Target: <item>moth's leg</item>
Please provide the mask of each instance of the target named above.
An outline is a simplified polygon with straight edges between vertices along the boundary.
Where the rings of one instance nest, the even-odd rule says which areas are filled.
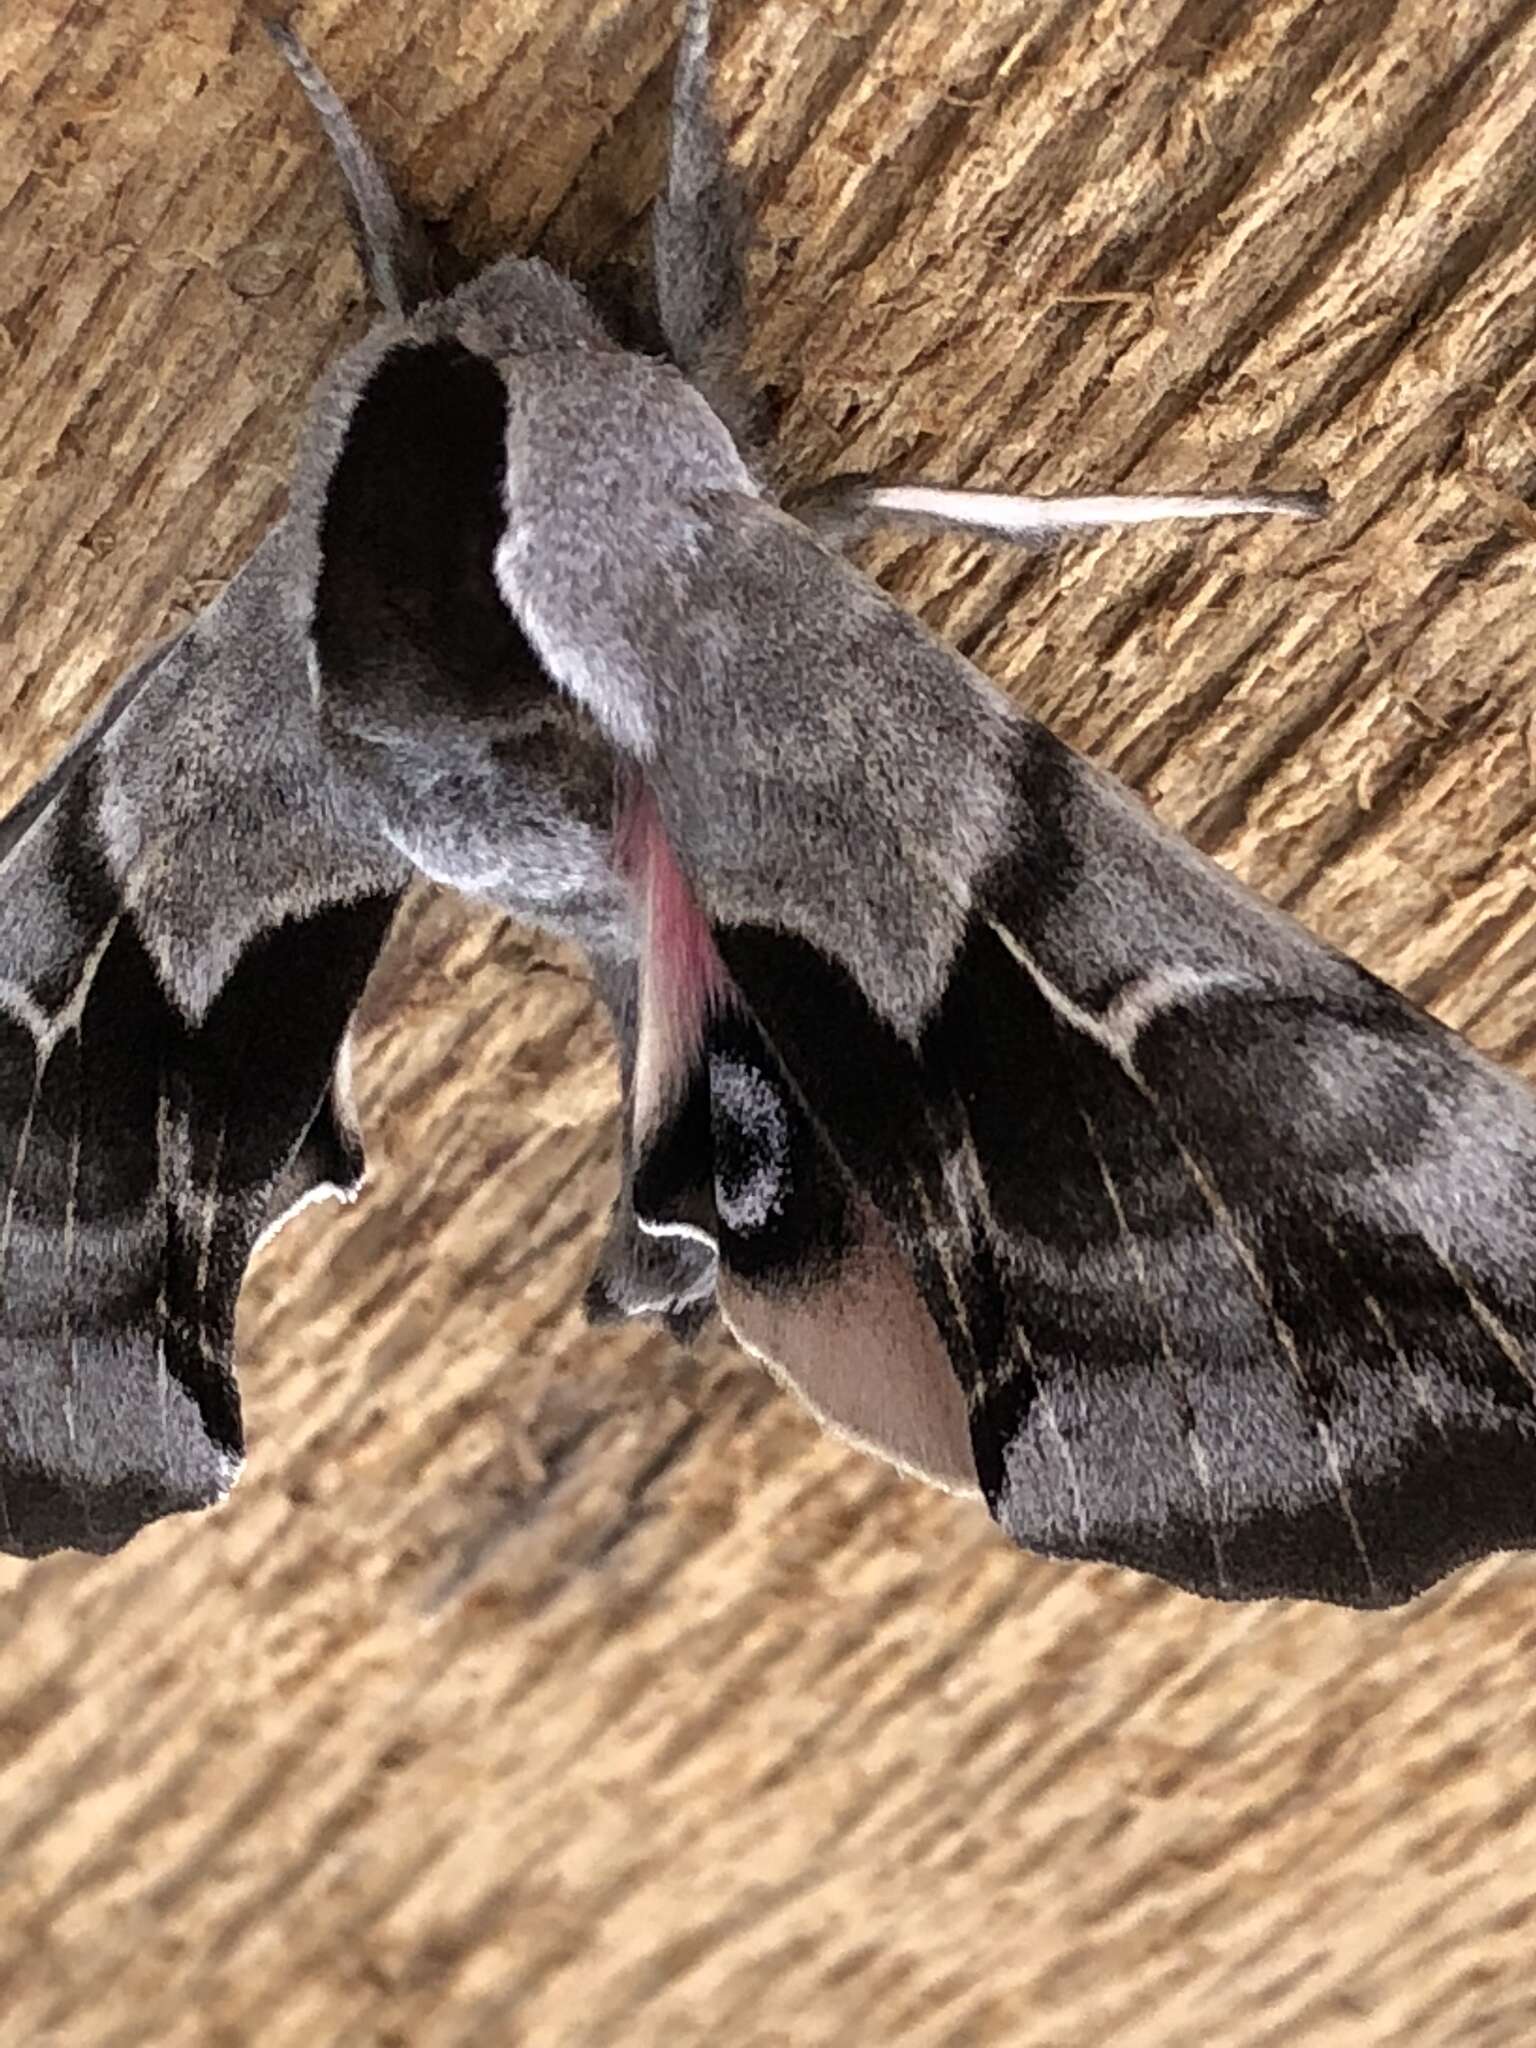
[[[746,453],[760,449],[766,438],[766,407],[743,371],[747,331],[745,253],[750,224],[747,206],[729,160],[713,104],[710,53],[711,0],[688,0],[674,78],[668,175],[653,217],[654,279],[660,323],[672,358],[700,389]]]
[[[832,546],[844,547],[878,531],[898,530],[959,535],[1031,549],[1044,549],[1072,533],[1155,522],[1203,520],[1237,515],[1315,520],[1328,510],[1327,492],[1162,495],[1030,496],[913,485],[876,486],[862,478],[840,478],[787,496],[786,508]]]
[[[363,271],[376,300],[385,311],[407,315],[436,294],[430,249],[422,225],[401,206],[376,155],[355,127],[348,110],[296,33],[285,24],[271,19],[265,25],[274,44],[285,59],[314,110],[346,181],[349,218]]]

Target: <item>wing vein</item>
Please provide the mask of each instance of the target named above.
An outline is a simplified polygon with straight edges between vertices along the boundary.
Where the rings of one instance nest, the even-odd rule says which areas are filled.
[[[1150,1274],[1139,1239],[1130,1224],[1119,1189],[1105,1157],[1092,1116],[1080,1107],[1079,1114],[1093,1157],[1135,1271],[1147,1313],[1157,1332],[1159,1347],[1177,1399],[1187,1449],[1209,1535],[1216,1578],[1225,1594],[1229,1582],[1214,1495],[1213,1467],[1198,1426],[1183,1367],[1174,1356],[1166,1320],[1157,1304]]]
[[[1280,1313],[1272,1289],[1245,1234],[1212,1177],[1169,1124],[1154,1093],[1132,1057],[1124,1034],[1087,1010],[1054,985],[1024,945],[996,919],[990,919],[991,927],[1053,1010],[1110,1052],[1164,1129],[1194,1187],[1236,1257],[1292,1371],[1340,1509],[1373,1596],[1378,1590],[1375,1572],[1354,1506],[1347,1476],[1330,1423],[1304,1363],[1295,1335]]]

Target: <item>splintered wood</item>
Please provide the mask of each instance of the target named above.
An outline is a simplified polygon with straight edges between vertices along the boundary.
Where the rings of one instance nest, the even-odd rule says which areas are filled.
[[[1467,1572],[1405,1613],[1217,1608],[1127,1575],[1013,1555],[982,1517],[827,1441],[732,1348],[583,1328],[578,1301],[617,1172],[610,1048],[575,962],[489,915],[419,895],[370,992],[357,1062],[373,1177],[355,1210],[309,1210],[260,1255],[241,1313],[249,1472],[224,1511],[152,1530],[114,1560],[0,1565],[6,1655],[0,1675],[0,2039],[19,2048],[245,2048],[910,2043],[914,2048],[1528,2042],[1536,2031],[1536,1559]],[[793,466],[1034,489],[1331,487],[1323,525],[1126,532],[1031,561],[949,544],[887,546],[870,558],[887,582],[1055,729],[1125,775],[1200,844],[1500,1055],[1536,1076],[1536,6],[1527,0],[721,0],[722,94],[759,223],[755,365],[779,396]],[[0,802],[13,800],[91,712],[130,655],[217,591],[276,509],[309,383],[363,315],[336,182],[298,93],[235,0],[21,0],[0,21]],[[659,170],[675,6],[652,0],[309,0],[297,21],[420,205],[472,259],[515,247],[581,266],[632,258]]]

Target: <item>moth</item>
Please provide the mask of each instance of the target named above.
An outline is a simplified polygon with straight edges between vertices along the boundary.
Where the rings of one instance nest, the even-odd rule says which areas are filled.
[[[1029,546],[1117,520],[1319,510],[1309,494],[1048,500],[847,479],[797,488],[744,370],[746,213],[711,110],[708,0],[689,0],[676,72],[670,161],[654,232],[656,350],[636,353],[575,283],[521,258],[439,293],[422,234],[295,37],[275,31],[339,157],[379,318],[318,393],[283,520],[217,605],[127,675],[94,725],[0,831],[0,1542],[13,1551],[113,1547],[149,1518],[220,1498],[243,1449],[231,1358],[234,1301],[254,1244],[305,1198],[358,1185],[363,1155],[346,1088],[346,1028],[403,888],[420,871],[582,944],[618,1024],[627,1169],[591,1306],[692,1322],[710,1307],[833,1428],[943,1487],[979,1495],[1015,1541],[1056,1556],[1108,1558],[1224,1598],[1289,1593],[1369,1606],[1404,1598],[1470,1557],[1531,1542],[1533,1098],[1525,1087],[1163,829],[1128,792],[1027,718],[841,557],[872,521],[944,528]]]

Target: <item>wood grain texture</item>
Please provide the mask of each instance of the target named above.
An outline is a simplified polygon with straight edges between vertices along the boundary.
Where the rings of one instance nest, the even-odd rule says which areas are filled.
[[[1067,2048],[1073,2044],[1528,2043],[1536,2032],[1536,1558],[1470,1571],[1404,1614],[1219,1609],[1112,1570],[1057,1567],[1010,1554],[981,1517],[828,1442],[723,1343],[686,1359],[664,1342],[583,1329],[577,1302],[616,1169],[608,1047],[574,963],[487,915],[421,895],[371,990],[359,1064],[373,1178],[356,1210],[309,1210],[261,1256],[242,1310],[249,1474],[218,1516],[156,1529],[112,1561],[0,1566],[0,2039],[19,2048],[309,2048],[867,2043]],[[1319,529],[1122,535],[1028,564],[932,543],[874,557],[881,574],[1028,706],[1131,780],[1206,848],[1536,1078],[1536,0],[723,0],[723,87],[738,157],[760,205],[758,366],[783,392],[786,442],[808,477],[847,467],[1034,488],[1331,484],[1337,511]],[[235,0],[15,0],[0,24],[0,803],[62,747],[132,652],[217,590],[274,512],[309,382],[362,316],[335,183],[297,95]],[[297,19],[418,202],[475,258],[512,246],[582,263],[630,251],[661,162],[671,0],[311,0]]]

